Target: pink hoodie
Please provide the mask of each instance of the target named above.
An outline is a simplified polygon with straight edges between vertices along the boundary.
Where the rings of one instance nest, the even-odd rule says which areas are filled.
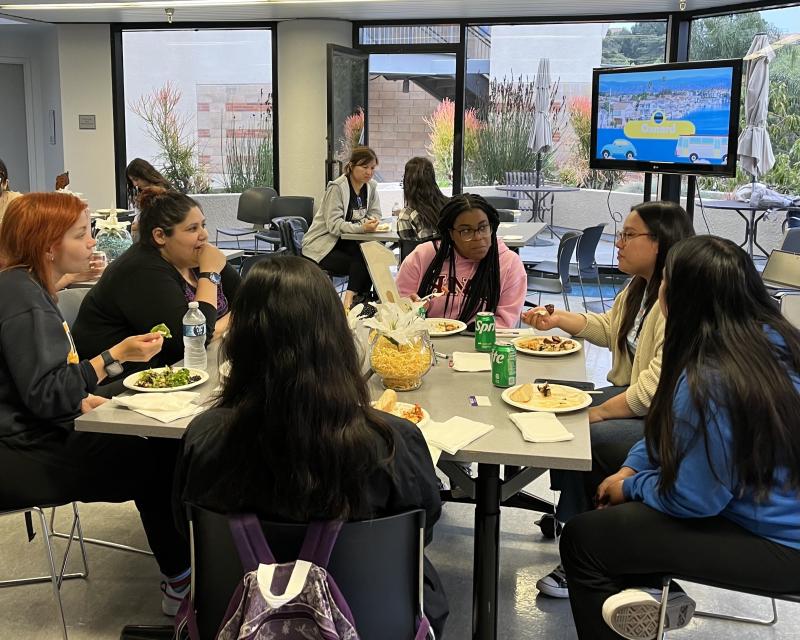
[[[517,327],[527,290],[527,276],[520,257],[509,249],[502,241],[498,240],[501,291],[498,306],[494,313],[497,326],[506,328]],[[455,269],[457,282],[455,286],[455,296],[444,296],[431,300],[427,313],[428,317],[446,317],[457,320],[464,298],[463,292],[476,270],[479,263],[465,258],[455,251]],[[421,281],[436,252],[435,242],[427,242],[417,247],[402,263],[396,281],[399,292],[404,297],[417,293]],[[438,290],[445,285],[449,264],[445,262],[435,288]],[[446,300],[452,300],[445,316]],[[454,287],[447,287],[452,292]]]

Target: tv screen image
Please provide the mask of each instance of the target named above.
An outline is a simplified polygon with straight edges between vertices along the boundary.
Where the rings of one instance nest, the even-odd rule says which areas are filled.
[[[734,175],[735,170],[741,83],[741,60],[728,60],[702,63],[680,63],[616,69],[594,69],[592,132],[590,167],[604,169],[619,169],[677,173]]]

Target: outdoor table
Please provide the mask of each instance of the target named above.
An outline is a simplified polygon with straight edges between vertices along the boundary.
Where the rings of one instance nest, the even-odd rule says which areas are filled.
[[[553,222],[554,197],[556,193],[560,193],[577,192],[581,190],[577,187],[561,185],[550,185],[546,184],[538,185],[533,184],[527,185],[524,184],[520,185],[497,185],[493,187],[500,191],[505,191],[510,194],[523,194],[535,204],[529,222],[536,219],[543,223],[547,206],[543,209],[541,206],[542,202],[549,196],[551,196],[551,201],[549,209],[550,215],[550,225],[552,228]]]

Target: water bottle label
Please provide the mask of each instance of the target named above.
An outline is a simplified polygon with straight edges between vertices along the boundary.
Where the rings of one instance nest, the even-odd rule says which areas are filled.
[[[206,324],[201,324],[199,325],[183,325],[183,337],[191,337],[206,336]]]

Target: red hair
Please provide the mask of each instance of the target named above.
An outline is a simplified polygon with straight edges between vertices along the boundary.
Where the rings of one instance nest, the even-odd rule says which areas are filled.
[[[18,197],[9,204],[0,229],[0,266],[3,270],[20,267],[26,267],[51,295],[55,295],[55,283],[51,281],[51,276],[47,252],[55,245],[59,245],[66,233],[86,210],[86,203],[72,194],[54,193],[30,193]]]

